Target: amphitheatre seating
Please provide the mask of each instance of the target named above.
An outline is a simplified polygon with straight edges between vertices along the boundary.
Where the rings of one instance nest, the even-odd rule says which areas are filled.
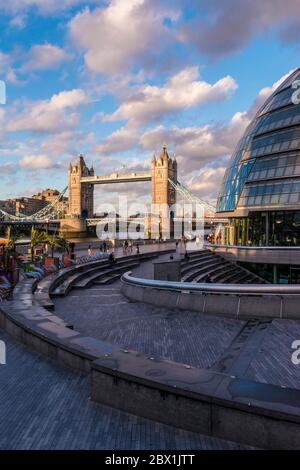
[[[189,253],[189,259],[183,262],[181,272],[183,282],[197,282],[199,283],[204,282],[207,275],[211,276],[211,281],[215,283],[224,283],[247,284],[253,283],[258,284],[266,283],[266,281],[245,269],[229,261],[218,255],[207,250],[203,250],[200,252]]]
[[[72,288],[77,289],[89,287],[92,283],[99,284],[106,284],[120,277],[122,273],[139,266],[140,263],[136,261],[135,262],[131,262],[127,261],[120,261],[115,264],[117,265],[108,265],[107,269],[101,269],[100,272],[98,268],[96,272],[92,271],[92,274],[88,271],[79,277],[81,279],[77,279],[75,283],[73,283]]]
[[[86,288],[94,282],[101,284],[105,284],[113,281],[120,277],[122,273],[134,268],[138,265],[140,261],[145,261],[158,255],[154,253],[144,253],[146,254],[124,256],[116,259],[116,264],[112,266],[107,258],[89,262],[82,264],[65,268],[56,273],[45,278],[39,282],[34,298],[38,304],[49,310],[53,309],[54,305],[51,299],[52,296],[66,296],[72,288]],[[164,253],[169,252],[174,250],[168,250]]]

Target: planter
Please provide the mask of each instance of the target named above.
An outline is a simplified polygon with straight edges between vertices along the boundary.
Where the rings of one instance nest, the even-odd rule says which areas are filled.
[[[59,258],[57,257],[48,257],[44,259],[44,265],[46,269],[51,266],[55,265],[58,269],[59,267]]]

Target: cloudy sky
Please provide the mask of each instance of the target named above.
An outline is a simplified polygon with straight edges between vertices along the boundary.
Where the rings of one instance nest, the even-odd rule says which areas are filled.
[[[0,106],[0,199],[31,194],[46,187],[64,188],[67,182],[66,167],[81,152],[99,175],[122,169],[146,169],[153,152],[158,153],[164,142],[178,158],[180,178],[195,193],[209,201],[215,199],[229,157],[243,131],[259,105],[286,74],[299,66],[300,24],[300,0],[174,0],[0,0],[0,79],[7,83],[7,104]],[[133,199],[150,193],[150,187],[140,184],[117,188],[123,193],[129,192]],[[114,193],[116,187],[107,186],[104,194],[102,186],[97,191],[97,200]]]

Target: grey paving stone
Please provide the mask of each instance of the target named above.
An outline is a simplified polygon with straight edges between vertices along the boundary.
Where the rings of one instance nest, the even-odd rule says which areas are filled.
[[[13,341],[9,336],[0,330],[0,338],[7,343],[7,364],[0,367],[0,449],[183,449],[239,449],[243,447],[237,444],[192,433],[166,426],[91,402],[89,398],[89,379],[40,356]]]

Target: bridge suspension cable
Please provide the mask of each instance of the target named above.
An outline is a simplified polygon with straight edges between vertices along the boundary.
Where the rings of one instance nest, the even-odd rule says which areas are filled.
[[[29,216],[21,214],[17,215],[11,214],[5,211],[0,208],[0,215],[4,216],[7,219],[13,221],[44,221],[49,219],[52,220],[56,217],[59,212],[55,207],[62,199],[68,188],[68,185],[57,197],[54,201],[49,204],[39,211]]]
[[[197,203],[203,206],[208,216],[215,216],[216,208],[216,207],[191,193],[181,182],[177,181],[177,183],[176,183],[170,179],[168,179],[169,182],[173,188],[181,194],[184,199],[186,199],[191,202]]]

